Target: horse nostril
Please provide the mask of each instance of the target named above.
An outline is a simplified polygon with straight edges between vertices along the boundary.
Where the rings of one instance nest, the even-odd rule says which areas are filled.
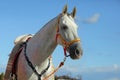
[[[77,48],[75,51],[76,56],[77,55],[79,55],[79,50]]]

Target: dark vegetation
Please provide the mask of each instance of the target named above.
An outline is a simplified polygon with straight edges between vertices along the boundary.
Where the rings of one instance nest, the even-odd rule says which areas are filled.
[[[0,80],[3,80],[4,74],[5,73],[1,73],[0,76]]]
[[[83,80],[81,79],[73,78],[67,75],[62,75],[64,76],[55,76],[55,80],[64,80],[62,79],[67,80]]]

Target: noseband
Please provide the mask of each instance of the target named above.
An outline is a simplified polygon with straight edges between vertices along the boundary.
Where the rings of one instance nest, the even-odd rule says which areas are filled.
[[[59,28],[60,20],[60,15],[58,18],[58,25],[55,27],[57,28],[56,31],[56,43],[58,39],[59,38],[64,46],[63,48],[64,50],[64,54],[67,58],[69,55],[68,56],[66,52],[67,48],[68,48],[73,44],[80,41],[80,38],[76,38],[76,39],[69,41],[71,42],[66,41],[63,37],[59,32]]]

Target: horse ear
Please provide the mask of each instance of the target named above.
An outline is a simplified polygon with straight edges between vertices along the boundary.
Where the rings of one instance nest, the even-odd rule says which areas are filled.
[[[75,18],[76,12],[76,8],[75,6],[71,14],[72,17]]]
[[[62,14],[66,14],[67,12],[67,10],[68,8],[66,4],[63,9]]]

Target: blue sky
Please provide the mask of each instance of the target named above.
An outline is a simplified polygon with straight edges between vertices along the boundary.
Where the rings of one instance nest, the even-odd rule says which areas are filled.
[[[60,70],[63,70],[71,73],[75,73],[82,75],[84,80],[88,80],[87,77],[92,80],[96,80],[93,76],[98,75],[96,74],[101,75],[101,79],[104,80],[120,80],[120,77],[117,75],[120,75],[120,23],[120,1],[118,0],[90,0],[92,1],[86,0],[68,0],[68,11],[71,12],[75,5],[77,8],[76,21],[79,26],[79,28],[78,32],[81,39],[84,54],[82,58],[80,60],[76,60],[74,61],[69,58],[67,60],[64,67]],[[37,32],[40,28],[50,20],[55,17],[60,13],[61,13],[63,7],[67,2],[67,0],[33,0],[35,1],[29,0],[1,0],[0,3],[0,45],[0,72],[5,71],[6,63],[7,65],[8,56],[10,53],[14,45],[13,44],[14,39],[18,36],[25,34],[33,34]],[[53,60],[56,67],[63,58],[63,54],[62,47],[58,46],[55,50],[53,54]],[[102,74],[107,74],[109,73],[107,72],[112,73],[108,76],[103,77],[104,75]],[[114,74],[114,76],[109,77],[111,76],[110,75]],[[58,74],[61,72],[59,70]]]

